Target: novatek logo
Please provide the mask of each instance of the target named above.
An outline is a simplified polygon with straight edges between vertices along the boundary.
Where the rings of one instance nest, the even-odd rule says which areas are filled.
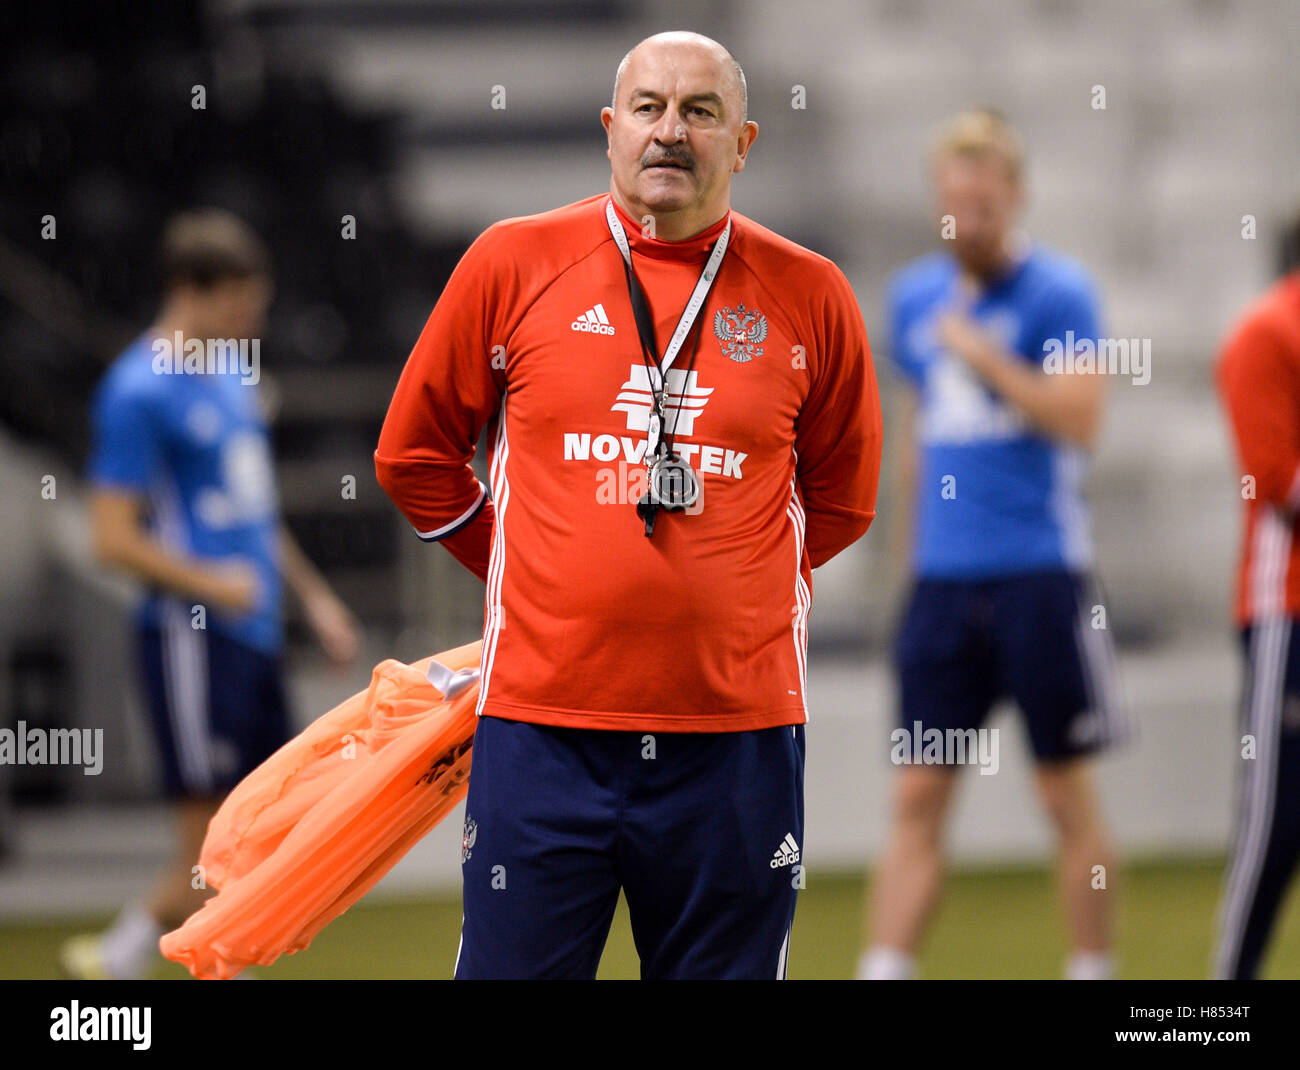
[[[743,479],[742,465],[749,455],[745,452],[714,445],[682,441],[680,437],[694,434],[694,421],[703,411],[714,389],[699,386],[696,373],[671,368],[665,375],[665,435],[675,435],[673,451],[700,474],[713,474],[734,479]],[[644,464],[652,397],[648,372],[644,364],[630,366],[629,379],[623,384],[610,411],[626,413],[626,427],[632,435],[594,434],[589,431],[563,433],[563,460],[611,462],[620,457],[630,465]]]
[[[697,372],[693,370],[688,373],[680,369],[670,369],[664,377],[665,387],[664,407],[665,421],[664,434],[694,435],[693,422],[701,414],[714,388],[699,387],[697,380]],[[643,365],[632,365],[628,381],[623,384],[611,411],[624,411],[627,415],[627,430],[646,432],[653,399],[648,369]]]
[[[579,315],[571,324],[571,330],[579,332],[607,335],[615,335],[615,329],[610,323],[602,304],[598,303],[594,307]]]
[[[791,833],[787,833],[777,850],[774,852],[774,856],[769,864],[772,869],[788,866],[799,862],[800,858],[799,848]]]

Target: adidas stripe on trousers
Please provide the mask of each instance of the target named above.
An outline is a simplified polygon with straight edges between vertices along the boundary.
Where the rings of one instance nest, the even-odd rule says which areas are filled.
[[[1240,731],[1234,752],[1240,759],[1239,791],[1233,844],[1219,911],[1218,935],[1213,970],[1219,979],[1249,979],[1259,973],[1279,908],[1300,857],[1300,631],[1289,617],[1261,618],[1243,632],[1246,657]],[[1253,757],[1247,757],[1245,737],[1253,741]]]
[[[730,733],[649,733],[561,728],[483,716],[477,725],[462,847],[464,918],[455,971],[456,978],[594,978],[621,888],[627,902],[643,978],[726,978],[779,979],[785,977],[796,898],[802,878],[804,741],[803,725]]]

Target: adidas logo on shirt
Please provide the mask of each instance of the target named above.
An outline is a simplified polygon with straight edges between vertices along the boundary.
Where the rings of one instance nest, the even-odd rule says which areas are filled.
[[[579,332],[611,335],[615,335],[615,328],[610,324],[602,304],[598,303],[594,307],[579,315],[571,324],[571,330]]]
[[[787,833],[774,855],[769,865],[774,869],[791,865],[797,863],[801,857],[798,845],[791,834]]]

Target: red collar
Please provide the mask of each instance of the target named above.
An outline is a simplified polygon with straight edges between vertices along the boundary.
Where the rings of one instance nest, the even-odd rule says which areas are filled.
[[[678,241],[671,241],[647,237],[642,234],[642,222],[629,217],[611,194],[610,199],[627,236],[630,249],[636,254],[662,260],[676,260],[689,263],[701,263],[707,259],[717,239],[725,228],[730,212],[726,213],[712,226],[689,238]]]

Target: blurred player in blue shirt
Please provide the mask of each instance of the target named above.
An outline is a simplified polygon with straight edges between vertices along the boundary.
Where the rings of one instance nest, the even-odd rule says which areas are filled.
[[[223,795],[288,739],[290,729],[282,679],[283,585],[293,589],[329,657],[341,663],[351,660],[358,648],[355,621],[281,524],[266,424],[259,399],[260,335],[271,293],[270,258],[262,242],[242,220],[212,209],[179,216],[168,225],[163,242],[164,303],[154,324],[117,358],[98,388],[93,407],[93,448],[88,470],[96,558],[139,579],[147,590],[137,615],[141,675],[168,796],[178,808],[178,852],[145,902],[128,905],[108,932],[67,942],[61,964],[72,976],[126,978],[144,975],[156,962],[158,938],[198,909],[208,892],[192,873],[208,823]]]
[[[1104,378],[1084,371],[1052,375],[1044,357],[1094,345],[1101,331],[1094,286],[1079,264],[1031,242],[1015,227],[1023,203],[1022,152],[1017,133],[995,112],[979,109],[956,117],[940,138],[933,165],[946,250],[923,257],[897,272],[887,294],[893,357],[906,383],[904,417],[898,421],[906,492],[915,503],[911,593],[896,644],[902,736],[894,735],[897,774],[894,831],[874,883],[869,938],[857,976],[878,979],[913,977],[915,952],[939,898],[943,870],[942,835],[960,757],[950,744],[934,762],[922,757],[924,740],[974,739],[995,702],[1009,696],[1021,708],[1033,752],[1039,796],[1057,832],[1061,883],[1072,949],[1068,977],[1110,977],[1113,895],[1095,891],[1095,866],[1104,865],[1113,890],[1111,855],[1090,775],[1088,755],[1127,736],[1127,724],[1117,697],[1105,609],[1090,579],[1092,552],[1082,481],[1102,414]]]

